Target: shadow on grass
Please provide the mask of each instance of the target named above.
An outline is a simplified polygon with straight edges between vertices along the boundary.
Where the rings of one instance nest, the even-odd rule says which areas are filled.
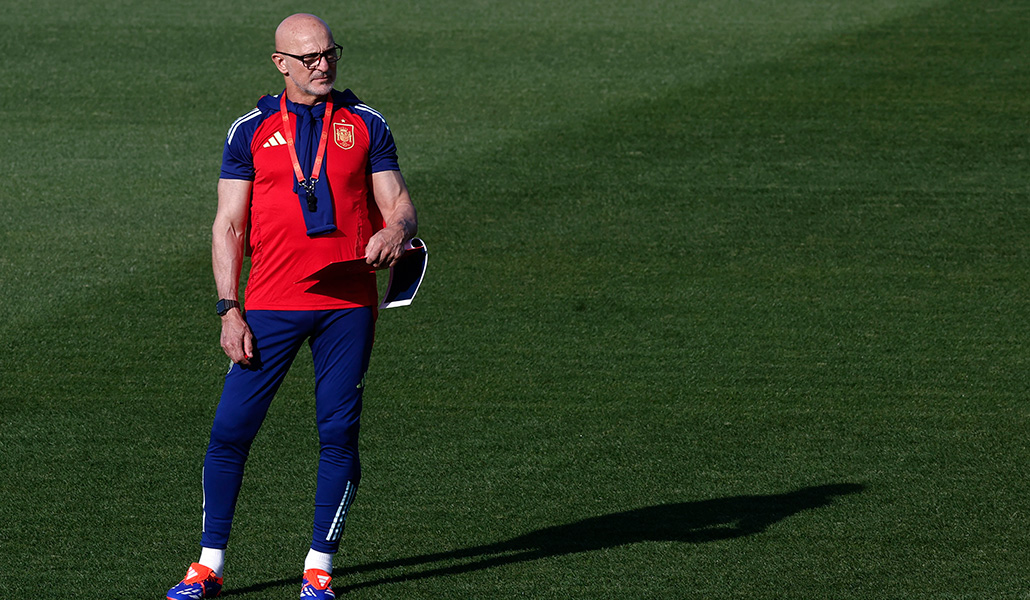
[[[637,509],[595,517],[568,524],[544,528],[509,540],[462,549],[365,564],[337,570],[334,576],[340,583],[357,574],[411,567],[417,568],[400,574],[384,576],[346,586],[336,586],[337,594],[387,584],[466,573],[509,564],[606,549],[646,541],[701,543],[744,537],[760,533],[770,526],[798,513],[831,505],[835,497],[862,492],[866,488],[861,484],[843,483],[804,488],[793,492],[771,495],[740,496],[701,501],[669,504]],[[229,591],[224,595],[235,594],[300,583],[300,577]],[[433,563],[450,563],[456,561],[465,562],[432,567]]]

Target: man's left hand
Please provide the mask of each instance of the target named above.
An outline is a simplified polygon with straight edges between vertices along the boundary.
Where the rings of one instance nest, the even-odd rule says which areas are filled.
[[[390,226],[379,231],[371,237],[366,247],[366,262],[376,268],[383,268],[392,267],[403,254],[405,245],[404,228],[400,226]]]

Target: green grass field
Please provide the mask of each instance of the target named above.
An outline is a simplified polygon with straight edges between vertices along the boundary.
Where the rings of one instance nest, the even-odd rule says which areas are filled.
[[[339,80],[390,120],[430,254],[428,277],[413,306],[382,313],[365,400],[362,484],[337,563],[335,588],[352,598],[1030,599],[1030,352],[1030,51],[1030,5],[1025,0],[715,1],[370,1],[305,6],[282,2],[12,1],[0,13],[0,303],[0,598],[158,599],[198,554],[203,453],[227,361],[219,347],[208,245],[221,147],[228,124],[282,84],[268,59],[274,26],[291,11],[312,10],[327,18],[345,51]],[[309,355],[302,352],[253,448],[228,556],[226,597],[243,600],[295,598],[310,532],[317,452]]]

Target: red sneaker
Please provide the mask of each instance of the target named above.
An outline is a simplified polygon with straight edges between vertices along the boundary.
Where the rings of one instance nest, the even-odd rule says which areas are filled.
[[[199,600],[219,596],[223,585],[223,577],[217,577],[211,569],[198,563],[194,563],[190,566],[184,579],[169,590],[166,596],[167,600]]]
[[[318,569],[310,569],[304,572],[302,588],[300,595],[301,600],[334,600],[336,596],[332,589],[329,587],[332,577],[325,571]]]

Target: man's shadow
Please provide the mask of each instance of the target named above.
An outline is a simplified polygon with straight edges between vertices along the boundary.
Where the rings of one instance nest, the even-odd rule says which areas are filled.
[[[701,501],[676,503],[642,508],[589,518],[569,524],[543,528],[505,541],[468,548],[353,566],[335,571],[334,578],[345,582],[357,574],[411,567],[419,569],[395,575],[387,575],[336,589],[343,592],[381,585],[471,572],[509,564],[606,549],[647,541],[702,543],[748,536],[760,533],[772,525],[798,513],[831,505],[835,497],[862,492],[866,487],[853,482],[809,487],[785,494],[740,496]],[[252,586],[235,593],[299,583],[298,578]],[[434,563],[449,563],[464,562],[433,567]]]

